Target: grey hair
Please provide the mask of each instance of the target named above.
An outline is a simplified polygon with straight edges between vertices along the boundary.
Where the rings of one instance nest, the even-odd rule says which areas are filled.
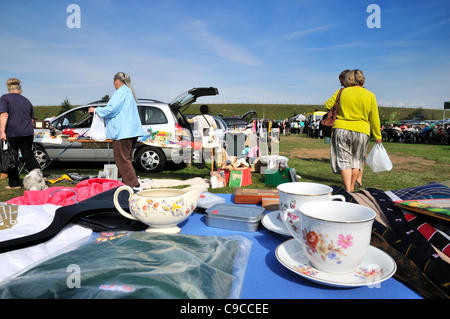
[[[118,80],[126,85],[131,91],[133,95],[135,100],[137,101],[137,99],[134,91],[131,85],[131,81],[130,76],[126,74],[123,72],[119,72],[114,76],[114,80]]]

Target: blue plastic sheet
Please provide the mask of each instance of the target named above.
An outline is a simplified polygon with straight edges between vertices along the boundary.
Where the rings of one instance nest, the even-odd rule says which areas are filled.
[[[212,298],[216,299],[227,298],[239,298],[252,241],[239,236],[228,237],[154,234],[142,232],[114,232],[110,233],[96,233],[90,242],[77,249],[51,259],[0,286],[0,298],[26,298],[30,299],[45,298],[109,299],[114,298],[189,298],[193,299]]]

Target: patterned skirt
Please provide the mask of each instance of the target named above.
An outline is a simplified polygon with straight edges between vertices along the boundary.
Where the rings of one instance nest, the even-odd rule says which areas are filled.
[[[369,136],[364,133],[342,129],[333,129],[332,132],[331,139],[330,162],[333,173],[339,173],[343,170],[348,169],[363,169],[364,165],[365,156],[367,149],[369,140]]]

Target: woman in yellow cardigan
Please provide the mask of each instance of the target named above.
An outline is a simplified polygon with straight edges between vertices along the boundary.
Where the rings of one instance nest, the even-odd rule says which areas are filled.
[[[379,113],[375,95],[371,92],[363,87],[365,79],[363,74],[359,69],[348,71],[345,77],[345,89],[341,92],[339,111],[332,131],[331,140],[331,149],[330,153],[331,161],[331,166],[333,173],[340,173],[344,186],[347,191],[354,191],[355,182],[359,173],[363,169],[364,163],[364,159],[367,149],[371,132],[374,137],[376,143],[381,143],[382,139],[380,127]],[[325,108],[330,109],[334,105],[339,89],[330,99],[325,102]]]

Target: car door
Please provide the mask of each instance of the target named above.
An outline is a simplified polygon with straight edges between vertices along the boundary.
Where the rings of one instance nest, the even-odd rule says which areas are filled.
[[[51,160],[57,158],[62,161],[94,161],[95,157],[94,148],[89,147],[84,143],[73,140],[63,140],[62,144],[53,144],[47,143],[43,145]],[[82,135],[90,128],[92,121],[92,114],[88,113],[89,106],[84,107],[77,107],[67,112],[53,121],[52,124],[56,129],[64,133],[68,134],[72,133]],[[83,136],[79,139],[82,140]]]

